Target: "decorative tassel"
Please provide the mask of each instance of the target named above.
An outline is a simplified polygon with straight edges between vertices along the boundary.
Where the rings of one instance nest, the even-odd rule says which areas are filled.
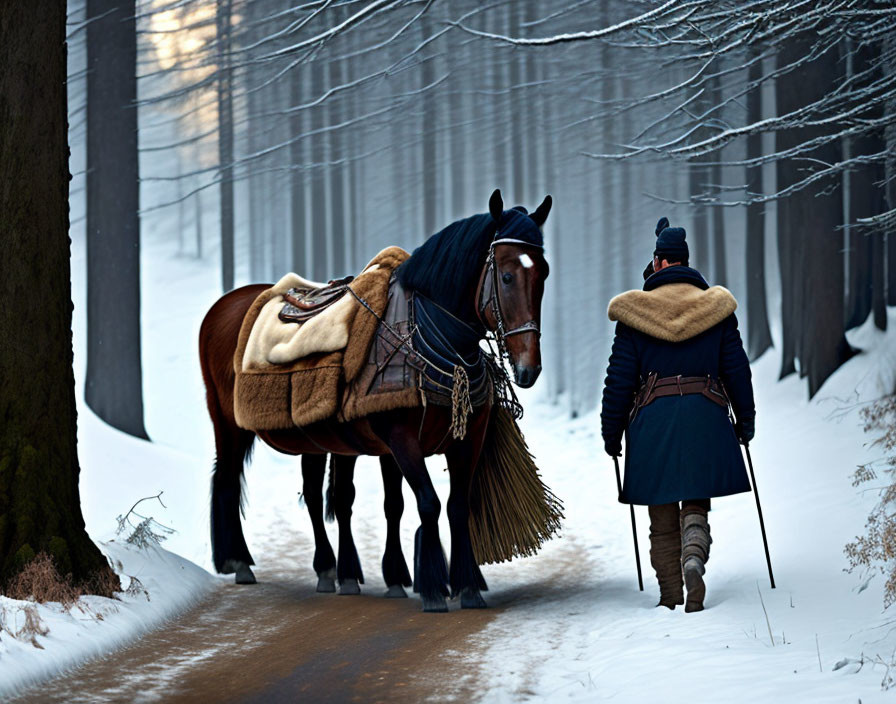
[[[459,440],[465,438],[467,427],[467,417],[473,410],[469,389],[469,379],[464,367],[458,365],[454,367],[452,390],[452,437]]]

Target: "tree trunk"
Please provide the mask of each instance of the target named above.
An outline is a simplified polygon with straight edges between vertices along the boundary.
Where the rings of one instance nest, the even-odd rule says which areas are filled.
[[[332,129],[329,133],[330,153],[328,170],[330,194],[330,234],[328,240],[328,267],[327,279],[349,274],[346,268],[346,240],[345,193],[344,181],[345,169],[343,162],[345,146],[345,140],[341,129]],[[344,118],[343,95],[334,95],[327,100],[328,125],[333,126],[343,123]],[[330,87],[335,88],[344,83],[345,72],[344,67],[345,60],[334,58],[330,60]],[[344,8],[339,8],[335,14],[335,21],[340,22],[348,16]]]
[[[5,247],[0,262],[0,336],[4,341],[0,348],[0,485],[0,588],[41,551],[50,554],[62,576],[70,574],[73,582],[107,596],[120,587],[105,558],[87,536],[80,507],[71,322],[72,318],[68,194],[69,182],[66,89],[66,4],[50,3],[37,12],[30,1],[6,2],[0,22],[0,66],[17,68],[0,72],[0,239]]]
[[[530,165],[526,163],[523,138],[524,118],[528,120],[528,111],[524,102],[525,94],[522,85],[526,79],[522,74],[525,58],[526,50],[517,48],[510,52],[508,57],[509,69],[509,84],[507,88],[510,92],[508,103],[510,110],[510,139],[511,145],[510,154],[513,183],[510,203],[530,205],[525,203],[526,179]],[[509,4],[509,26],[510,36],[520,36],[521,14],[523,10],[521,1]]]
[[[425,89],[436,80],[435,55],[430,46],[429,53],[423,56],[421,88],[425,88],[422,97],[422,123],[420,128],[422,143],[422,173],[421,178],[423,189],[423,222],[424,236],[428,237],[437,231],[438,168],[437,163],[437,116],[435,98],[435,89]],[[424,15],[420,21],[422,41],[430,36],[432,28],[428,15]]]
[[[772,342],[768,318],[765,273],[765,221],[764,204],[759,203],[746,206],[746,254],[747,324],[748,350],[751,361],[757,359],[772,346]],[[757,123],[762,117],[761,85],[747,93],[747,123]],[[764,194],[761,165],[746,168],[746,180],[749,194]],[[747,137],[747,159],[759,158],[762,152],[762,134],[753,134]],[[762,64],[758,62],[748,68],[748,80],[752,82],[760,79],[762,75]]]
[[[311,229],[309,234],[312,239],[312,261],[311,274],[316,281],[327,280],[329,276],[326,252],[326,243],[328,235],[326,201],[326,145],[325,138],[319,131],[323,129],[326,110],[326,105],[318,105],[310,109],[311,133],[310,141],[311,163]],[[324,93],[327,70],[326,63],[319,57],[310,63],[312,100],[318,99]]]
[[[234,196],[233,173],[233,124],[231,46],[231,18],[232,0],[218,0],[216,20],[217,24],[218,56],[218,107],[219,129],[218,139],[220,192],[222,289],[226,292],[234,288]]]
[[[788,250],[786,261],[782,258],[782,289],[789,290],[789,310],[783,310],[785,352],[792,351],[800,364],[800,375],[808,377],[810,397],[814,396],[823,383],[851,354],[844,332],[844,276],[842,254],[842,234],[838,228],[843,222],[842,193],[827,182],[803,189],[787,198],[783,222],[779,219],[779,239]],[[784,114],[819,99],[832,88],[837,76],[839,57],[835,47],[805,67],[782,76],[776,83],[777,114]],[[840,145],[832,144],[817,148],[797,160],[787,159],[779,161],[778,190],[784,189],[806,176],[809,169],[821,168],[820,164],[836,163],[840,156]],[[816,127],[801,127],[776,133],[776,146],[779,151],[820,136],[822,132]],[[807,38],[785,44],[778,52],[779,66],[786,66],[805,57],[811,47]],[[787,233],[785,239],[780,237],[781,230]]]
[[[690,262],[691,266],[709,275],[708,269],[711,261],[710,244],[710,214],[707,206],[695,199],[703,195],[708,189],[711,178],[710,167],[706,166],[703,162],[717,157],[711,155],[707,157],[696,157],[689,163],[689,194],[692,200],[691,210],[692,214],[691,228],[687,230],[691,242],[690,251]],[[709,105],[709,99],[705,94],[693,102],[693,109],[698,115],[702,115],[707,109]],[[708,136],[708,130],[704,127],[700,127],[695,130],[693,140],[698,141]]]
[[[300,139],[305,127],[304,110],[296,110],[303,102],[307,77],[307,67],[303,65],[292,66],[288,76],[290,95],[289,108],[294,110],[289,119],[291,141],[289,150],[290,156],[290,228],[292,244],[292,271],[301,275],[307,271],[306,252],[306,231],[305,220],[307,207],[305,189],[305,165],[306,157],[305,140]]]
[[[140,321],[140,242],[136,91],[136,29],[134,0],[87,0],[87,15],[90,19],[87,29],[87,316],[88,338],[86,384],[86,402],[97,415],[112,426],[137,437],[146,438],[143,415]]]
[[[712,284],[728,286],[724,218],[724,207],[712,207]],[[721,162],[722,156],[720,151],[714,155],[710,171],[713,188],[721,187],[723,178]],[[711,80],[710,101],[711,105],[715,106],[721,103],[722,95],[719,78],[715,78]],[[721,62],[717,61],[716,70],[721,69]]]
[[[257,173],[265,167],[262,159],[254,159],[247,164],[250,173],[247,179],[248,194],[249,250],[248,255],[250,280],[254,282],[267,280],[264,255],[265,247],[264,238],[265,196],[263,174]],[[258,153],[264,144],[261,137],[264,127],[260,114],[264,105],[258,85],[264,80],[264,73],[258,66],[250,65],[246,72],[247,139],[249,154]],[[261,5],[257,2],[246,4],[246,24],[253,28],[248,39],[250,44],[262,39],[266,25],[257,26],[262,17]]]
[[[886,209],[891,210],[896,209],[896,124],[891,123],[884,129],[884,139],[887,146],[887,156],[885,160],[885,167],[886,185],[885,189]],[[896,225],[888,225],[886,236],[886,266],[887,290],[886,301],[888,306],[896,306]],[[885,64],[885,71],[888,76],[896,75],[896,59],[892,58],[896,47],[896,40],[891,32],[884,41],[884,51],[890,58]],[[896,97],[885,102],[885,113],[891,115],[896,113]]]
[[[886,279],[884,240],[885,235],[881,228],[870,228],[857,225],[859,220],[881,214],[886,210],[885,192],[879,185],[885,180],[885,169],[882,163],[861,165],[849,174],[849,189],[848,193],[850,234],[849,269],[850,278],[848,294],[853,307],[846,309],[851,314],[847,322],[847,328],[862,324],[873,309],[875,326],[885,331],[887,324],[885,289]],[[883,153],[886,145],[882,132],[863,134],[850,140],[848,147],[851,157]],[[863,46],[852,51],[852,61],[848,63],[854,74],[860,74],[868,70],[879,57],[879,50],[875,47]],[[882,109],[874,107],[861,116],[866,119],[881,119]],[[873,79],[880,78],[875,71]]]

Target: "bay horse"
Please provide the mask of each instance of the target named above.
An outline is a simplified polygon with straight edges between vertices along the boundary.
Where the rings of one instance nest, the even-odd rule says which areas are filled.
[[[426,612],[447,612],[446,597],[460,596],[462,608],[485,608],[481,591],[488,590],[471,547],[469,489],[488,428],[491,399],[470,412],[462,439],[452,437],[453,409],[434,404],[373,414],[360,419],[341,423],[334,418],[299,428],[256,432],[240,428],[235,421],[233,359],[243,318],[257,296],[270,284],[243,286],[222,296],[206,314],[199,332],[199,354],[216,445],[211,502],[211,535],[214,566],[219,573],[235,573],[237,583],[253,583],[252,560],[240,522],[243,470],[256,436],[279,452],[302,456],[306,497],[318,545],[327,539],[321,522],[317,521],[326,453],[337,455],[336,482],[350,480],[355,456],[381,456],[387,497],[386,508],[389,536],[383,576],[390,591],[410,581],[398,540],[402,475],[413,490],[421,523],[415,536],[414,585]],[[439,355],[457,367],[485,364],[480,342],[493,332],[501,355],[509,360],[517,386],[531,388],[541,372],[540,311],[548,265],[544,256],[543,225],[553,204],[549,195],[530,216],[522,206],[504,211],[500,190],[489,199],[489,212],[455,222],[429,238],[396,271],[397,280],[420,301],[441,325],[436,331]],[[448,514],[451,538],[450,570],[440,541],[438,523],[441,505],[423,459],[433,454],[446,454],[450,479]],[[361,570],[348,527],[343,541],[343,519],[350,517],[354,492],[337,489],[336,517],[340,522],[340,560],[347,575]],[[315,568],[320,578],[331,579],[332,552],[315,551]]]

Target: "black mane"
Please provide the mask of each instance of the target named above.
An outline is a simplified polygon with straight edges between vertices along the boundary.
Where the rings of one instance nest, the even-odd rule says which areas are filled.
[[[398,268],[397,277],[404,288],[416,290],[453,312],[459,312],[465,302],[466,286],[474,277],[478,277],[487,251],[496,231],[495,222],[489,213],[475,215],[455,222],[432,236],[412,253],[411,257]]]
[[[469,283],[478,277],[488,249],[495,236],[497,229],[493,215],[486,213],[476,215],[454,222],[432,236],[412,253],[411,257],[396,270],[398,279],[404,288],[416,290],[456,314],[461,314],[464,303],[472,307],[473,302],[465,299]],[[500,236],[518,239],[540,246],[544,243],[541,230],[525,211],[521,208],[502,211],[501,219]]]

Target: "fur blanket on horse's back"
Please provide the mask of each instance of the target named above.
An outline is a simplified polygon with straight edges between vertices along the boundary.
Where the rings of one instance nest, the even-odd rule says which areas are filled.
[[[259,294],[244,317],[234,358],[235,382],[234,405],[237,424],[249,430],[274,430],[303,426],[335,416],[342,398],[342,387],[353,380],[364,366],[378,326],[378,319],[357,300],[362,298],[377,316],[382,316],[388,301],[389,281],[395,269],[410,256],[399,247],[389,247],[378,254],[350,284],[352,290],[331,306],[301,325],[281,322],[278,315],[284,303],[283,295],[290,289],[309,283],[294,274],[286,275],[277,285]]]

